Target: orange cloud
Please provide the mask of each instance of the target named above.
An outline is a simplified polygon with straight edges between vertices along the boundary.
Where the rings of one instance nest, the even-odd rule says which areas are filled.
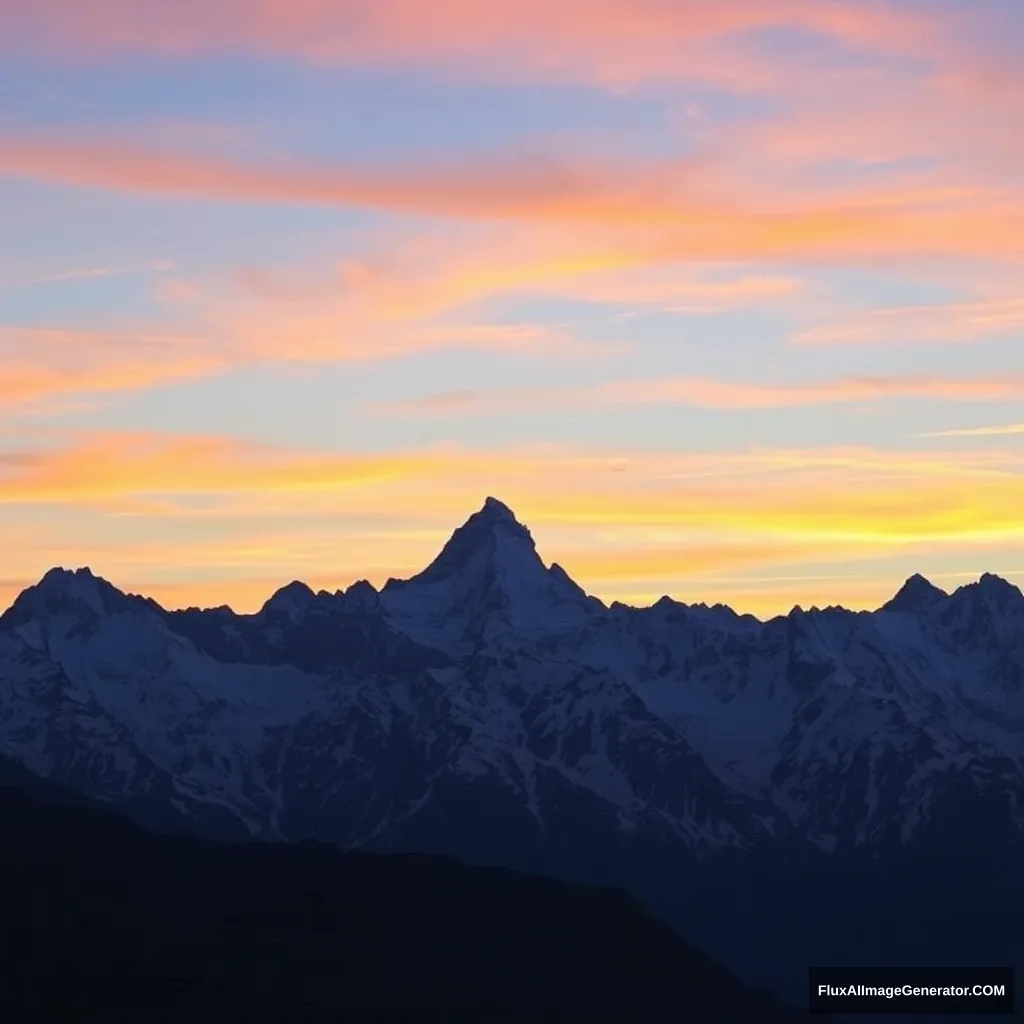
[[[0,477],[0,503],[88,502],[126,495],[218,494],[329,491],[337,494],[345,487],[396,478],[430,475],[432,459],[399,454],[379,456],[304,454],[217,436],[158,435],[140,434],[96,434],[73,446],[47,451],[23,466]]]
[[[7,408],[76,395],[111,393],[137,389],[194,378],[217,371],[225,365],[223,357],[208,351],[193,338],[132,332],[117,333],[81,330],[0,327],[0,400]]]
[[[312,302],[298,308],[257,301],[248,303],[232,301],[206,309],[212,347],[218,348],[236,364],[261,360],[288,362],[381,362],[411,355],[449,350],[490,351],[548,358],[614,355],[615,346],[590,342],[558,326],[536,323],[441,323],[428,320],[413,323],[393,322],[372,312],[362,312],[345,301]]]
[[[653,305],[692,312],[709,312],[738,306],[776,303],[799,293],[799,281],[779,274],[715,274],[677,267],[647,268],[635,265],[644,258],[636,248],[616,248],[610,239],[568,238],[563,232],[504,228],[408,239],[337,266],[249,268],[199,282],[162,277],[155,282],[155,296],[163,311],[149,322],[109,329],[0,327],[0,398],[9,409],[19,406],[53,411],[55,401],[101,396],[175,383],[257,362],[374,362],[451,349],[486,351],[552,359],[616,356],[627,350],[621,343],[594,342],[560,325],[531,322],[478,323],[463,309],[499,295],[562,295],[614,305]]]
[[[405,318],[435,314],[497,296],[546,295],[610,305],[647,306],[686,312],[706,312],[776,303],[799,295],[803,284],[793,275],[734,271],[728,276],[684,263],[661,264],[650,242],[634,235],[592,231],[585,234],[531,226],[527,231],[504,225],[501,230],[449,232],[443,237],[411,239],[384,252],[345,262],[340,269],[340,285],[358,307],[389,318]],[[261,282],[250,280],[259,295]]]
[[[183,381],[256,361],[379,361],[450,349],[493,351],[548,358],[614,356],[629,350],[628,343],[596,343],[562,326],[528,322],[476,323],[462,309],[496,296],[559,295],[611,306],[648,306],[688,313],[706,313],[746,306],[791,302],[803,294],[800,281],[792,276],[735,272],[728,276],[675,261],[676,234],[660,241],[651,232],[566,231],[551,225],[453,233],[447,238],[419,238],[344,264],[335,273],[248,269],[200,288],[195,282],[160,280],[159,298],[165,305],[165,321],[106,330],[0,327],[0,397],[9,408],[81,396],[104,395]],[[948,334],[1014,326],[1020,312],[1012,300],[993,299],[957,307],[947,319],[938,310],[898,311],[866,318],[858,339],[880,338],[901,323]],[[843,381],[831,393],[823,386],[781,391],[722,391],[722,385],[698,380],[658,384],[661,394],[672,388],[690,395],[677,400],[758,406],[851,401],[880,396],[886,382]],[[838,322],[803,333],[798,342],[817,345],[853,337],[853,327]],[[928,381],[893,385],[887,394],[951,394],[958,386]],[[619,393],[559,396],[559,400],[632,402],[627,390],[647,385],[622,385]],[[493,410],[547,400],[542,396],[490,395],[485,399]],[[440,395],[426,400],[427,410],[455,404],[468,413],[475,407],[470,395],[460,394],[457,404]],[[413,404],[377,410],[406,416],[422,412]],[[676,400],[650,393],[645,401]],[[445,315],[462,310],[456,320]]]
[[[174,496],[238,497],[240,506],[213,506],[229,517],[249,514],[330,515],[345,507],[350,515],[392,518],[429,484],[434,496],[429,505],[413,501],[411,520],[444,521],[478,502],[480,490],[519,495],[524,513],[539,523],[577,522],[614,530],[617,524],[654,530],[740,528],[764,534],[794,530],[800,540],[842,535],[878,538],[883,527],[892,537],[915,536],[915,521],[937,522],[954,507],[959,525],[964,510],[989,501],[989,511],[974,518],[976,523],[1019,525],[1019,498],[1024,483],[1021,460],[1005,453],[886,453],[868,450],[777,451],[680,455],[629,453],[599,455],[570,447],[539,446],[489,450],[450,446],[383,454],[293,450],[219,437],[139,434],[88,434],[27,452],[22,444],[14,461],[0,468],[0,504],[90,505],[115,511],[122,500],[146,517],[145,497],[169,499],[161,514],[203,515],[186,503],[172,504]]]

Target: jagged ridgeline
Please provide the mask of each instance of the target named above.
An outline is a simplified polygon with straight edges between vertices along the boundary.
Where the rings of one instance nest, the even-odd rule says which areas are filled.
[[[916,576],[874,613],[815,608],[762,622],[727,609],[662,600],[651,608],[607,607],[539,557],[529,532],[506,506],[489,498],[420,575],[376,589],[364,581],[332,594],[290,584],[252,616],[221,608],[171,612],[82,571],[52,570],[0,619],[0,751],[41,775],[123,810],[146,826],[225,838],[322,839],[350,849],[424,851],[626,888],[756,982],[801,986],[807,960],[863,962],[867,953],[934,963],[937,949],[952,959],[1007,960],[1021,952],[1007,929],[1024,904],[1017,872],[1024,801],[1024,596],[1011,584],[989,574],[949,595]]]

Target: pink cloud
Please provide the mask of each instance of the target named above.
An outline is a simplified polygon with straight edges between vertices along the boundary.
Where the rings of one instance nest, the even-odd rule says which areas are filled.
[[[715,155],[722,181],[740,182],[748,191],[759,187],[765,196],[790,195],[800,189],[810,201],[838,203],[844,194],[861,191],[867,176],[884,182],[899,206],[912,194],[919,200],[930,191],[933,203],[963,201],[1016,202],[1021,193],[1019,168],[1024,157],[1024,141],[1013,129],[1024,101],[1024,73],[985,92],[964,84],[964,76],[950,73],[922,74],[919,69],[902,67],[829,73],[815,90],[786,89],[768,117],[706,129],[705,144]],[[872,202],[883,200],[877,188]]]
[[[491,323],[418,321],[393,323],[369,317],[360,320],[351,306],[336,300],[293,307],[277,303],[221,301],[199,309],[195,330],[190,336],[121,327],[113,331],[0,327],[0,404],[8,414],[42,413],[51,414],[93,406],[81,402],[185,382],[247,365],[270,362],[284,364],[383,362],[411,355],[450,350],[493,352],[546,360],[614,357],[622,354],[622,347],[590,342],[554,325],[524,322]],[[350,329],[359,320],[358,332]]]
[[[684,377],[615,382],[579,388],[491,391],[462,394],[456,402],[437,395],[399,402],[375,403],[367,407],[369,413],[386,416],[413,417],[495,414],[580,406],[599,408],[618,405],[676,405],[710,409],[763,410],[860,403],[901,398],[913,398],[955,401],[1024,401],[1024,374],[1008,374],[996,377],[948,378],[929,376],[883,377],[852,377],[794,385],[768,385],[726,381],[703,377]]]
[[[591,264],[617,267],[683,261],[828,258],[860,260],[889,256],[961,255],[1010,258],[1018,256],[1024,227],[1024,203],[968,189],[907,187],[895,193],[886,187],[866,186],[821,200],[784,192],[767,203],[762,193],[743,185],[731,195],[713,187],[714,168],[675,161],[631,166],[626,161],[574,160],[527,154],[382,168],[354,167],[339,164],[261,163],[141,146],[122,140],[37,136],[0,138],[0,173],[74,185],[165,195],[351,206],[488,221],[511,221],[608,231]]]
[[[741,409],[768,409],[865,402],[896,398],[920,398],[958,401],[1017,400],[1024,398],[1024,374],[1010,374],[997,377],[966,378],[918,377],[850,377],[798,385],[761,385],[728,382],[703,378],[684,378],[649,381],[616,383],[594,389],[590,396],[598,402],[605,401],[615,404],[679,404],[710,408]]]
[[[243,0],[179,0],[174,5],[150,0],[6,0],[0,8],[0,39],[18,51],[50,52],[77,57],[123,53],[152,53],[173,56],[240,51],[338,64],[411,63],[506,77],[523,75],[622,82],[655,78],[738,77],[728,66],[723,72],[709,44],[765,29],[796,28],[858,48],[925,54],[947,27],[894,3],[844,0],[735,0],[725,5],[690,0],[564,0],[556,5],[535,0],[481,4],[467,0],[441,0],[427,5],[415,0]]]
[[[987,301],[952,303],[945,305],[871,309],[832,320],[797,333],[792,340],[794,344],[808,346],[885,345],[904,343],[966,343],[1010,333],[1024,333],[1024,299],[1005,299]]]
[[[38,135],[0,138],[0,174],[106,189],[233,200],[346,205],[417,213],[497,219],[526,217],[606,220],[642,214],[645,207],[629,195],[628,181],[606,167],[600,173],[540,153],[466,163],[464,159],[407,168],[246,161],[147,146],[115,138],[83,138]]]

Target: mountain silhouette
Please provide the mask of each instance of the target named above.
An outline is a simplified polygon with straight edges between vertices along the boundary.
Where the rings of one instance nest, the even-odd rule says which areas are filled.
[[[196,1013],[268,1011],[306,1019],[311,1012],[388,1014],[389,1018],[416,1019],[441,1011],[469,1013],[472,1018],[533,1021],[546,1014],[589,1014],[601,1020],[676,1020],[683,1005],[690,1021],[711,1021],[733,1013],[778,1022],[802,1020],[765,994],[749,990],[704,955],[684,944],[668,927],[648,918],[626,893],[579,887],[496,869],[472,868],[438,857],[344,854],[328,844],[224,844],[182,836],[150,835],[119,816],[0,759],[0,901],[5,919],[0,957],[0,1007],[9,1013],[58,1014],[78,1020],[108,1019],[109,1011],[127,1011],[157,1020],[191,1020]]]
[[[801,608],[764,622],[728,609],[662,599],[647,609],[605,604],[584,593],[562,567],[545,564],[526,526],[503,504],[490,498],[453,536],[424,573],[376,589],[364,580],[332,593],[289,583],[252,616],[221,608],[168,611],[85,571],[52,570],[0,617],[0,753],[40,776],[118,809],[150,830],[196,833],[215,840],[321,841],[350,850],[436,854],[594,885],[622,888],[752,984],[801,999],[808,963],[1024,961],[1017,925],[1024,903],[1017,867],[1024,848],[1024,597],[1014,585],[989,573],[947,595],[916,575],[876,612]]]

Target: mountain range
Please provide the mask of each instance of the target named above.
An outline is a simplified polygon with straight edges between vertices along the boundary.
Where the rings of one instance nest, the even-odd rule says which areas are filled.
[[[376,588],[364,581],[332,594],[292,582],[250,616],[223,607],[170,611],[143,597],[126,594],[88,570],[51,570],[0,618],[0,754],[41,776],[121,811],[152,830],[194,832],[211,839],[320,840],[351,850],[431,853],[626,889],[752,982],[801,996],[808,962],[1024,962],[1024,940],[1016,937],[1024,896],[1015,868],[1024,849],[1024,595],[993,574],[948,594],[916,575],[876,612],[810,608],[763,621],[721,606],[685,605],[665,597],[649,608],[608,605],[585,593],[559,565],[543,563],[527,528],[499,501],[488,497],[421,574]]]

